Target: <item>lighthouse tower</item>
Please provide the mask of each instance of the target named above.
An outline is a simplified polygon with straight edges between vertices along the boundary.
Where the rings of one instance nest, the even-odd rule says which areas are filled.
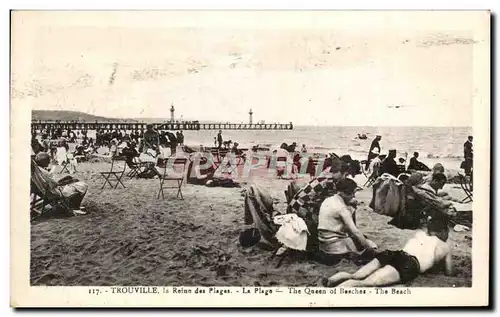
[[[173,122],[174,122],[174,117],[175,119],[174,115],[175,109],[173,104],[172,103],[170,110],[171,115],[170,117],[170,121]]]
[[[252,124],[253,122],[252,118],[253,114],[252,109],[250,109],[249,114],[249,124]]]

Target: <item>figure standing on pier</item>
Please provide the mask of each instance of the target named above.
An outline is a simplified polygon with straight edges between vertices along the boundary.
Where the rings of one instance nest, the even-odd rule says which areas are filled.
[[[219,150],[221,148],[223,143],[222,130],[219,130],[219,132],[217,136],[217,141]]]

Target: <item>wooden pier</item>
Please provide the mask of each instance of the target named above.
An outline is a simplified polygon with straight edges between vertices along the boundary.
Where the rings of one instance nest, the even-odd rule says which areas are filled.
[[[230,130],[292,130],[294,125],[290,122],[289,124],[274,123],[276,124],[251,124],[219,123],[200,123],[196,121],[190,121],[188,122],[174,122],[152,123],[156,130]],[[50,130],[54,129],[71,130],[145,130],[148,123],[140,122],[80,122],[72,121],[68,122],[54,121],[42,121],[36,120],[31,123],[32,131]]]

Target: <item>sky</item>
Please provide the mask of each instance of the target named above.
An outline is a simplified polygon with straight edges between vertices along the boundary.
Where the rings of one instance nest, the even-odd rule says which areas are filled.
[[[176,107],[176,119],[230,122],[248,122],[249,110],[253,111],[253,121],[292,123],[299,125],[368,126],[472,126],[473,105],[481,88],[476,85],[478,49],[489,44],[487,17],[483,12],[324,12],[77,12],[15,12],[12,18],[12,107],[57,110],[77,110],[101,116],[128,118],[153,117],[168,118],[171,104]]]

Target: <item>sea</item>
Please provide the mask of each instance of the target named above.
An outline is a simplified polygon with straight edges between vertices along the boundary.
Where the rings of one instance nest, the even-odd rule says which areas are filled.
[[[436,163],[442,163],[447,168],[458,169],[463,158],[463,145],[469,135],[472,135],[472,127],[332,127],[310,126],[294,126],[293,130],[222,130],[223,139],[238,142],[240,148],[245,149],[257,145],[273,150],[278,147],[284,142],[288,144],[295,142],[299,151],[304,143],[309,153],[334,153],[338,155],[348,154],[355,159],[361,160],[366,159],[371,142],[377,135],[381,135],[380,145],[382,154],[386,153],[391,149],[396,149],[398,157],[402,157],[409,160],[415,151],[419,153],[419,160],[426,164],[431,166]],[[200,130],[198,131],[183,131],[185,139],[185,144],[196,149],[201,145],[205,147],[214,145],[214,139],[219,131],[215,130]],[[357,134],[365,134],[367,139],[359,139]],[[89,137],[93,137],[94,131],[89,131]]]
[[[366,156],[372,140],[378,135],[382,136],[380,143],[382,152],[395,149],[399,152],[419,152],[421,158],[463,158],[463,144],[472,133],[472,127],[328,127],[298,126],[291,130],[256,130],[252,131],[238,130],[222,130],[223,140],[231,140],[238,143],[243,148],[259,145],[267,147],[279,147],[282,142],[289,144],[296,142],[299,150],[303,143],[307,149],[313,152],[324,153],[350,154],[354,156]],[[205,130],[201,131],[183,131],[185,138],[185,143],[191,145],[209,145],[213,144],[218,131]],[[358,134],[365,134],[368,139],[362,140],[357,138]]]

